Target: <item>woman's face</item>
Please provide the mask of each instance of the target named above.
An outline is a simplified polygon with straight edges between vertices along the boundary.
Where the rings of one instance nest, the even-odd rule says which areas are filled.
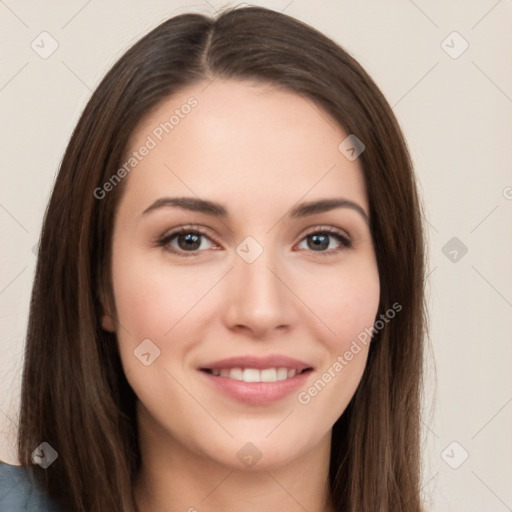
[[[116,332],[124,371],[137,397],[139,428],[164,444],[233,467],[271,468],[288,463],[329,442],[331,428],[347,406],[360,381],[368,356],[367,329],[373,326],[379,303],[379,277],[368,221],[369,207],[360,160],[347,158],[338,147],[348,136],[320,107],[298,95],[260,84],[216,79],[209,85],[204,83],[186,88],[150,112],[132,135],[126,159],[132,158],[114,225],[112,264],[115,317],[103,316],[102,328]],[[328,208],[310,206],[324,200],[340,202]]]

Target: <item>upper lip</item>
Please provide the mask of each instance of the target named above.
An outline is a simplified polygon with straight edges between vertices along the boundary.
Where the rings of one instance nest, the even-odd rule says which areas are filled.
[[[240,368],[252,368],[256,369],[277,368],[297,369],[298,371],[302,371],[306,369],[312,368],[312,366],[303,361],[282,355],[271,355],[264,357],[260,357],[249,355],[241,356],[232,357],[208,363],[200,367],[201,370]]]

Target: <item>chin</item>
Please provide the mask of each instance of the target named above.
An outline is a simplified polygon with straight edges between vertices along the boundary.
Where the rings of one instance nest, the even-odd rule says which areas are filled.
[[[251,432],[246,431],[242,439],[236,436],[227,443],[218,442],[207,447],[203,454],[218,464],[237,471],[270,471],[285,467],[295,461],[314,448],[317,443],[311,443],[310,447],[298,443],[298,440],[311,439],[311,435],[295,431],[290,435],[282,431],[279,436],[275,433],[268,435],[268,431],[264,434],[251,435]],[[214,452],[210,449],[214,446],[217,447]]]

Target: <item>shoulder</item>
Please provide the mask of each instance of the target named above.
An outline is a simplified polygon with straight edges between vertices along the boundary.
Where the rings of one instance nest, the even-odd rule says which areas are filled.
[[[0,512],[59,512],[55,505],[51,502],[42,489],[39,488],[28,468],[7,464],[0,460]]]

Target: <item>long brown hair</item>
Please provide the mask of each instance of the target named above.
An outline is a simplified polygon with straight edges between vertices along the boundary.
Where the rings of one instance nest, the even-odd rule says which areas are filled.
[[[121,367],[115,335],[101,329],[100,318],[103,308],[115,314],[110,272],[110,261],[114,216],[124,184],[120,183],[101,201],[92,193],[118,171],[131,133],[146,113],[181,88],[215,77],[266,82],[296,93],[324,108],[348,133],[356,135],[366,147],[359,157],[364,171],[370,207],[370,221],[381,284],[379,316],[397,302],[403,307],[396,318],[375,334],[362,380],[351,402],[333,427],[329,480],[336,511],[420,512],[420,408],[424,329],[424,245],[420,207],[410,157],[400,129],[388,103],[367,73],[346,51],[324,35],[294,18],[261,7],[229,8],[213,19],[199,14],[182,14],[164,22],[129,49],[108,73],[89,100],[67,147],[45,216],[30,307],[22,387],[18,450],[20,464],[32,467],[52,498],[66,510],[85,512],[132,512],[137,510],[131,487],[140,465],[134,396]],[[42,442],[48,442],[58,453],[58,459],[45,471],[32,463],[31,453]]]

